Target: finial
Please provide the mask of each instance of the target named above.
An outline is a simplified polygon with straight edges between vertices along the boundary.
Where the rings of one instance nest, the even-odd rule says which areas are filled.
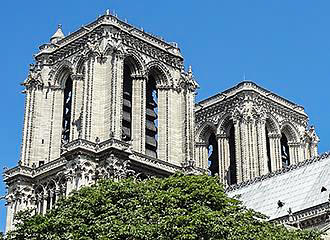
[[[181,67],[181,73],[184,73],[185,72],[184,69],[185,71],[184,66],[185,65],[181,65],[180,69]]]
[[[108,8],[106,11],[106,15],[110,15],[110,10]]]
[[[243,81],[247,80],[246,79],[246,76],[244,71],[243,73]]]
[[[192,67],[193,66],[189,65],[188,72],[190,74],[192,74]]]
[[[50,42],[54,44],[55,43],[56,43],[60,40],[64,38],[64,35],[62,31],[62,24],[58,24],[57,29],[57,30],[53,36],[51,37]]]

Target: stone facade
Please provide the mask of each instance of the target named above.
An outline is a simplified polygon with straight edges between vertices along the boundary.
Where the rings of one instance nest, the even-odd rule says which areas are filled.
[[[267,90],[260,87],[252,82],[244,81],[236,86],[217,95],[211,97],[198,103],[196,109],[196,144],[195,153],[197,166],[204,168],[211,164],[218,166],[218,169],[214,172],[219,173],[221,180],[227,184],[240,183],[282,168],[314,157],[318,155],[317,146],[319,139],[315,132],[314,127],[308,127],[308,117],[304,111],[303,107],[297,105]],[[215,136],[216,145],[212,146],[218,153],[216,157],[211,159],[209,157],[209,147],[211,144],[211,136]]]
[[[116,180],[132,175],[138,178],[146,178],[150,176],[167,176],[178,171],[183,171],[190,174],[200,174],[207,171],[212,175],[218,174],[223,183],[232,187],[258,177],[287,168],[307,159],[317,156],[317,145],[319,140],[313,127],[308,127],[308,118],[303,108],[268,91],[251,82],[245,81],[228,90],[195,104],[195,91],[199,87],[194,79],[191,67],[185,72],[183,65],[183,58],[176,43],[168,43],[161,39],[136,28],[111,15],[107,10],[106,14],[75,32],[65,37],[60,26],[48,43],[41,46],[40,51],[35,57],[35,64],[31,65],[27,79],[22,83],[26,96],[21,158],[17,167],[4,171],[4,180],[8,186],[6,232],[14,228],[13,216],[17,211],[29,208],[41,214],[54,207],[58,199],[83,186],[94,184],[99,178],[110,178]]]
[[[65,37],[60,26],[48,43],[41,46],[40,51],[35,57],[35,64],[31,65],[28,77],[22,84],[25,88],[26,98],[21,158],[18,166],[5,172],[5,180],[8,186],[7,205],[7,231],[13,228],[13,214],[22,209],[33,208],[39,213],[44,213],[47,209],[51,209],[59,197],[83,186],[94,183],[98,178],[104,177],[117,179],[133,174],[143,178],[151,175],[166,176],[189,166],[194,158],[194,103],[195,91],[198,86],[193,77],[191,69],[185,72],[183,68],[183,59],[177,44],[166,42],[126,23],[107,12],[92,23]]]

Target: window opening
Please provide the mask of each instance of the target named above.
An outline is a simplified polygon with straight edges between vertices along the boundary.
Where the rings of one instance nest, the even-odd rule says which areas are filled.
[[[154,77],[153,76],[149,76],[147,85],[146,98],[146,146],[145,144],[146,150],[146,154],[153,157],[157,158],[158,136],[158,92],[156,88],[156,82]]]
[[[268,135],[269,133],[267,128],[267,126],[265,130],[266,134],[266,145],[267,157],[267,161],[268,171],[271,172],[272,172],[271,160],[270,151],[270,140]]]
[[[64,144],[69,142],[70,134],[70,127],[71,117],[72,97],[72,80],[70,76],[69,76],[65,83],[64,96],[63,112],[62,131],[62,143],[64,143]]]
[[[282,166],[285,167],[289,166],[290,164],[290,160],[289,149],[287,137],[282,132],[281,140],[280,138],[281,146],[281,152]]]
[[[217,141],[216,137],[214,133],[212,133],[209,138],[208,155],[209,156],[208,161],[208,165],[209,175],[213,176],[217,174],[219,174],[219,154]]]
[[[122,139],[125,141],[130,141],[132,138],[132,81],[131,72],[129,66],[126,64],[124,64],[124,68],[123,89],[123,108],[122,129]]]
[[[230,159],[229,174],[228,179],[230,185],[238,183],[237,182],[237,174],[236,163],[236,159],[235,140],[235,129],[233,124],[232,122],[229,131],[229,140],[228,138],[229,146]]]

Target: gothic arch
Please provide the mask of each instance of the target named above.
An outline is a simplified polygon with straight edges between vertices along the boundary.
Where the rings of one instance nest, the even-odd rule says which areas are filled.
[[[230,113],[225,113],[227,114],[223,115],[219,121],[217,128],[217,134],[222,134],[220,135],[224,134],[228,137],[229,135],[230,125],[232,122],[232,118]]]
[[[34,190],[34,191],[36,195],[41,194],[43,195],[45,191],[45,187],[41,184],[40,184],[36,186]]]
[[[165,87],[170,86],[172,82],[172,78],[170,72],[163,64],[158,61],[152,61],[147,64],[145,70],[145,76],[153,75],[156,81],[157,86],[160,87]]]
[[[56,190],[58,186],[58,185],[54,179],[51,179],[47,184],[45,188],[47,190],[53,189]],[[54,185],[54,189],[53,187]]]
[[[73,72],[73,67],[72,63],[66,60],[65,59],[57,68],[57,70],[53,70],[57,73],[55,73],[53,81],[56,86],[57,84],[63,89],[64,89],[66,81],[68,78]]]
[[[82,55],[79,56],[73,61],[76,62],[73,66],[73,69],[75,74],[83,74],[84,72],[85,63],[87,59]]]
[[[287,137],[288,141],[294,143],[299,141],[299,134],[297,130],[294,125],[290,122],[289,121],[285,121],[281,123],[281,133],[282,133]]]
[[[281,132],[279,124],[277,120],[273,115],[268,113],[266,116],[266,127],[269,133],[276,134],[280,134]]]
[[[208,140],[210,136],[213,132],[215,134],[217,133],[217,129],[215,125],[211,122],[207,122],[209,121],[203,123],[197,132],[196,137],[197,142],[201,142],[208,143]]]
[[[145,70],[144,65],[145,67],[145,63],[141,56],[134,50],[132,49],[128,49],[124,55],[124,62],[126,61],[128,64],[132,73],[135,74],[141,74],[146,71]]]

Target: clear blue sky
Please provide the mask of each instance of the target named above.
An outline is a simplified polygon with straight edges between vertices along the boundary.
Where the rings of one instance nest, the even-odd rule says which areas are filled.
[[[321,139],[319,150],[323,152],[330,150],[330,113],[329,109],[330,101],[330,1],[278,0],[260,1],[252,0],[234,0],[230,1],[214,0],[197,1],[169,0],[164,1],[138,0],[69,0],[47,1],[35,0],[33,1],[2,1],[0,19],[2,23],[0,43],[1,55],[0,59],[2,91],[0,95],[1,113],[0,123],[1,133],[0,143],[1,149],[0,170],[5,166],[12,167],[18,163],[23,121],[24,95],[20,93],[23,88],[19,85],[27,76],[29,63],[33,63],[32,55],[37,53],[38,46],[47,42],[56,29],[57,23],[62,23],[65,34],[75,31],[82,25],[93,21],[107,9],[115,10],[119,17],[138,27],[143,27],[145,31],[162,36],[167,40],[178,42],[185,59],[185,66],[192,65],[195,76],[201,87],[198,92],[197,101],[233,86],[242,80],[245,72],[246,78],[292,101],[304,106]],[[5,217],[5,209],[3,200],[0,204],[0,230],[4,231]],[[6,192],[1,180],[0,187],[0,196]]]

